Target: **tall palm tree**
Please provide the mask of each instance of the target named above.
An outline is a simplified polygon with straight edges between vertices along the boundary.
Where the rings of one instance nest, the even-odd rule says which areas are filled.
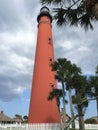
[[[63,118],[63,120],[62,120],[62,116],[64,117],[64,113],[62,113],[62,115],[61,115],[61,112],[60,112],[60,103],[62,103],[60,102],[60,98],[62,98],[63,97],[63,94],[62,94],[62,89],[53,88],[52,91],[51,90],[48,97],[48,100],[51,100],[53,99],[56,98],[57,101],[58,110],[60,114],[60,119],[62,123],[61,123],[61,128],[62,128],[62,130],[64,130],[64,124],[63,123],[64,122],[64,118]],[[65,100],[65,103],[67,103],[67,100]],[[67,114],[65,113],[65,114]],[[64,112],[64,111],[63,111]]]
[[[64,58],[58,58],[60,59],[56,59],[58,60],[53,63],[55,64],[52,64],[52,71],[56,71],[56,73],[55,77],[58,81],[62,83],[62,89],[63,101],[64,111],[65,113],[63,114],[66,114],[65,100],[64,97],[65,99],[65,86],[69,93],[70,107],[71,115],[72,119],[75,119],[74,118],[74,113],[72,103],[72,95],[71,91],[72,87],[72,78],[77,75],[81,73],[81,69],[74,64],[71,63],[71,62]],[[74,120],[73,120],[72,125],[73,130],[75,130],[75,124]],[[66,122],[66,115],[65,116],[65,124]]]
[[[97,110],[97,118],[98,116],[98,65],[96,68],[96,75],[95,76],[91,76],[90,78],[91,92],[92,93],[91,96],[96,98],[96,102]]]
[[[73,86],[75,90],[75,96],[73,96],[73,103],[76,104],[76,108],[78,112],[79,116],[79,124],[80,130],[85,130],[84,123],[84,118],[83,118],[85,111],[88,106],[88,102],[87,97],[88,97],[89,89],[88,81],[86,77],[87,76],[77,75],[79,76],[75,76],[73,79]],[[85,103],[84,101],[85,99]]]
[[[61,82],[62,86],[62,94],[63,100],[64,114],[64,127],[66,130],[66,108],[65,95],[65,82],[66,74],[65,76],[66,68],[67,64],[66,63],[67,60],[65,58],[63,59],[59,59],[61,58],[57,59],[57,61],[55,61],[52,65],[51,63],[52,71],[53,71],[57,72],[55,74],[55,79],[59,82]]]
[[[64,25],[68,24],[69,25],[73,25],[75,26],[80,25],[84,27],[86,29],[91,28],[91,29],[93,28],[92,21],[97,20],[98,20],[98,0],[41,0],[39,1],[43,4],[48,4],[53,6],[54,18],[56,21],[58,25]]]
[[[78,75],[81,74],[81,69],[74,64],[71,64],[70,61],[67,69],[66,78],[66,89],[68,90],[69,94],[70,105],[70,109],[72,120],[73,118],[74,119],[74,113],[72,103],[72,94],[71,89],[73,89],[72,83],[73,77]],[[74,120],[73,121],[72,124],[72,126],[73,130],[75,130],[75,124]]]

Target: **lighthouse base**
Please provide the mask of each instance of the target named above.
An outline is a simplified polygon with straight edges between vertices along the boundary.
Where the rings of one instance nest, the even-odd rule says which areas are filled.
[[[58,123],[36,123],[32,124],[28,124],[28,130],[60,130],[60,124]]]

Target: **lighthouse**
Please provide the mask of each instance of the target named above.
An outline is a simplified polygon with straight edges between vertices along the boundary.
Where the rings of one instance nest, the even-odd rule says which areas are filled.
[[[54,73],[51,69],[51,63],[55,62],[54,61],[54,53],[52,35],[52,17],[49,10],[46,6],[45,6],[40,9],[40,12],[37,18],[38,26],[37,42],[36,49],[35,59],[34,66],[33,78],[32,83],[31,94],[29,112],[28,119],[28,123],[59,123],[59,114],[56,99],[51,100],[53,101],[48,101],[49,92],[53,89],[57,87],[57,84],[55,78]]]

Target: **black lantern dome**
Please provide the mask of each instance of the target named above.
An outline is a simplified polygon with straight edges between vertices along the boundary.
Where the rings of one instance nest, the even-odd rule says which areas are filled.
[[[45,6],[40,9],[40,13],[37,18],[38,23],[41,16],[46,16],[50,17],[51,24],[52,22],[52,17],[50,13],[50,10]]]

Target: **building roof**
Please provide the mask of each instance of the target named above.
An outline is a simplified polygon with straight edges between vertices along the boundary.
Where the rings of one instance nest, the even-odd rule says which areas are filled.
[[[16,122],[22,122],[22,119],[16,118],[14,118],[13,121]]]
[[[98,121],[98,116],[92,116],[94,117],[90,117]]]
[[[19,122],[17,123],[22,122],[22,119],[14,118],[8,117],[10,116],[5,115],[3,111],[1,111],[0,114],[0,122],[8,122],[12,123]]]
[[[3,121],[5,122],[6,120],[6,122],[13,121],[13,119],[7,116],[2,112],[4,111],[1,111],[0,114],[0,122]]]

